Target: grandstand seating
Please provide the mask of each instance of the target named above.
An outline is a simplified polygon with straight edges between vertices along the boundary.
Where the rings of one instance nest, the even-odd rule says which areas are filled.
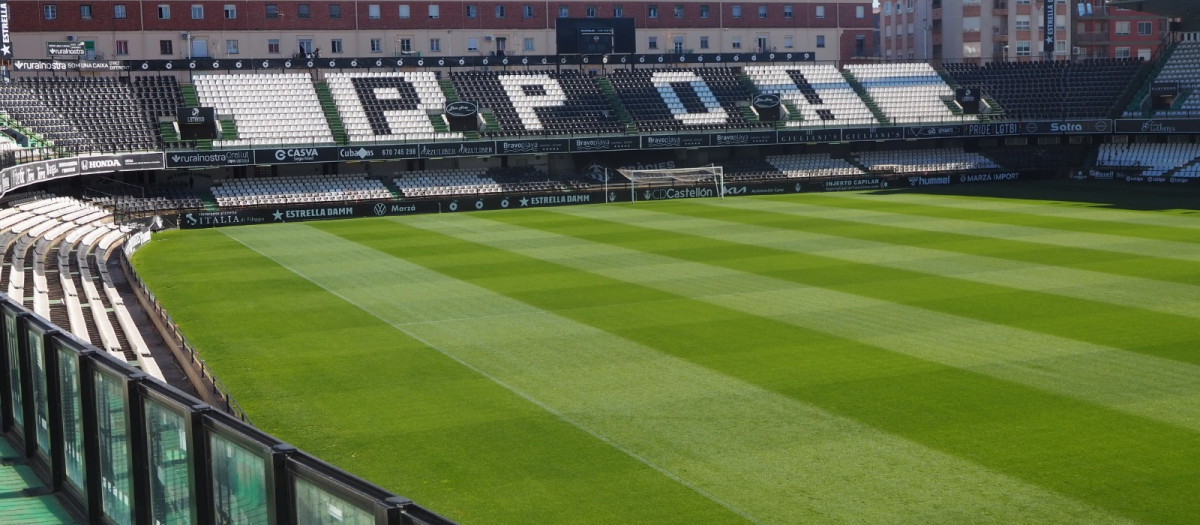
[[[498,137],[536,135],[599,134],[622,133],[624,127],[593,80],[574,70],[558,71],[497,72],[491,71],[472,71],[451,73],[451,78],[456,91],[463,100],[471,101],[493,111],[499,130],[488,131],[485,135]]]
[[[107,268],[108,259],[132,231],[131,227],[113,225],[111,212],[71,198],[36,195],[25,198],[10,199],[8,208],[0,209],[0,252],[3,256],[4,269],[0,273],[0,285],[10,297],[75,334],[155,377],[162,378],[162,373],[154,361]]]
[[[590,188],[590,183],[579,179],[551,180],[545,175],[535,171],[519,169],[499,170],[471,169],[467,170],[435,170],[407,172],[392,180],[404,197],[422,197],[456,195],[470,195],[509,192],[542,192],[576,190],[585,190]]]
[[[844,177],[864,175],[863,170],[844,159],[821,153],[776,155],[765,157],[767,161],[784,175],[790,178]]]
[[[346,131],[349,142],[394,141],[406,142],[436,140],[462,140],[463,134],[459,132],[438,132],[430,119],[429,111],[441,112],[447,102],[433,71],[407,71],[403,72],[332,73],[325,77]]]
[[[930,65],[925,63],[895,63],[891,64],[870,64],[850,65],[845,68],[863,87],[882,113],[893,124],[926,124],[966,120],[967,117],[956,115],[949,108],[947,100],[953,100],[954,92]]]
[[[1153,81],[1158,82],[1178,82],[1183,100],[1172,110],[1158,111],[1159,115],[1170,115],[1174,113],[1185,113],[1190,112],[1194,114],[1200,110],[1200,96],[1197,92],[1200,88],[1200,41],[1186,41],[1178,43]]]
[[[334,145],[333,135],[326,120],[310,76],[306,73],[259,74],[206,74],[194,76],[194,83],[201,105],[214,107],[219,118],[226,116],[232,116],[239,138],[214,141],[214,146],[325,145]]]
[[[1184,143],[1159,144],[1154,143],[1135,143],[1131,144],[1102,144],[1099,149],[1094,172],[1106,172],[1116,168],[1122,171],[1130,171],[1149,176],[1200,177],[1200,144]]]
[[[929,149],[885,150],[854,153],[856,161],[870,170],[885,170],[897,173],[934,173],[941,172],[964,173],[983,170],[994,170],[1002,168],[989,158],[978,153],[966,152],[959,148],[937,148]]]
[[[980,86],[1001,105],[1009,118],[1022,119],[1103,118],[1110,117],[1120,97],[1136,76],[1141,62],[1134,59],[1098,59],[1079,62],[1053,61],[1023,62],[995,62],[984,65],[960,63],[944,64],[944,69],[960,84],[966,86]]]
[[[92,151],[157,150],[159,142],[156,119],[145,112],[136,93],[127,85],[114,78],[82,77],[69,78],[55,77],[32,77],[18,79],[17,84],[28,90],[45,106],[54,109],[87,139],[87,147]]]
[[[768,127],[768,123],[750,121],[741,110],[739,103],[748,104],[751,97],[737,77],[741,70],[730,68],[703,68],[699,69],[622,69],[611,72],[608,78],[635,125],[641,132],[655,132]]]
[[[779,95],[783,101],[789,102],[801,112],[786,122],[788,126],[814,127],[875,125],[879,123],[870,110],[841,74],[833,65],[821,65],[761,66],[747,66],[744,71],[761,93]]]
[[[178,212],[201,209],[204,205],[202,199],[196,194],[187,188],[177,185],[145,188],[144,195],[140,193],[136,195],[129,193],[91,195],[85,196],[87,200],[99,206],[111,208],[115,211],[125,213],[172,212]]]
[[[381,181],[362,174],[341,174],[339,175],[317,175],[238,179],[227,179],[211,188],[218,206],[252,206],[294,203],[338,202],[387,199],[394,197]]]

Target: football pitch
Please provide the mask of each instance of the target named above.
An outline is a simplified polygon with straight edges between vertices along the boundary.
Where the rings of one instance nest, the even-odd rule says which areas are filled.
[[[1195,523],[1200,513],[1200,214],[1195,193],[1178,196],[1139,187],[1026,184],[930,192],[862,192],[703,199],[281,224],[160,233],[134,256],[134,265],[257,427],[460,523]]]

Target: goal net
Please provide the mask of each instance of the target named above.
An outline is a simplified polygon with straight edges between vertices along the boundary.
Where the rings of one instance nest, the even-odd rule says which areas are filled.
[[[659,198],[698,197],[716,196],[723,198],[725,191],[724,179],[722,166],[711,165],[702,167],[666,169],[618,169],[619,173],[630,181],[631,199],[635,203],[639,198],[639,191],[643,200],[650,200],[661,192],[668,192],[666,197]],[[680,192],[689,188],[699,190],[691,192]]]

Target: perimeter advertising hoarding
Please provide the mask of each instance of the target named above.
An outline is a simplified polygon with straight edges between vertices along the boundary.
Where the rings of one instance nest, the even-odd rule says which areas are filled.
[[[818,129],[780,130],[778,133],[778,142],[782,144],[797,143],[819,143],[840,142],[842,139],[842,128],[823,128]]]
[[[48,180],[72,176],[143,170],[158,170],[165,166],[163,154],[158,152],[137,153],[88,156],[46,160],[26,163],[0,170],[0,194],[14,189]]]
[[[1020,135],[1071,134],[1104,134],[1111,133],[1113,129],[1112,121],[1107,119],[1090,119],[1086,120],[1035,121],[1023,122],[1019,124]]]
[[[1150,134],[1173,133],[1200,133],[1200,119],[1123,119],[1115,121],[1115,133],[1121,133],[1140,134],[1145,133]]]
[[[10,30],[10,18],[11,10],[7,0],[0,0],[0,59],[13,59],[13,54]]]

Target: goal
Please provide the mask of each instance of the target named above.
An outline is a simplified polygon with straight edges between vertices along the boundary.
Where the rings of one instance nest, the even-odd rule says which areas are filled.
[[[710,165],[694,168],[656,169],[617,169],[619,173],[630,181],[631,201],[636,203],[639,191],[644,192],[643,199],[649,201],[659,190],[668,191],[667,195],[679,195],[665,198],[717,196],[723,198],[725,193],[723,166]],[[688,188],[701,190],[692,192],[680,191]]]

